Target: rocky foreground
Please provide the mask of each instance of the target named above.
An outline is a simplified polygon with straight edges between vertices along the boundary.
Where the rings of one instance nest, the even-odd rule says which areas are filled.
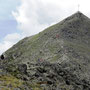
[[[8,68],[7,66],[6,70],[14,76],[12,76],[9,74],[3,73],[0,77],[0,88],[4,88],[2,89],[5,90],[5,88],[13,90],[90,90],[90,80],[87,79],[80,76],[79,77],[79,73],[82,74],[83,72],[82,67],[81,69],[80,65],[75,66],[71,65],[71,67],[68,66],[72,63],[52,63],[45,61],[41,61],[43,62],[39,62],[32,64],[34,63],[28,63],[28,66],[24,64],[20,65],[18,65],[18,67],[13,66],[15,65],[9,66],[12,68]],[[29,67],[29,70],[28,68]]]

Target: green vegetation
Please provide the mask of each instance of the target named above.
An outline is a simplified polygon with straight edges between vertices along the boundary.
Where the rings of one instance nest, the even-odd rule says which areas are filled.
[[[11,90],[9,89],[14,90],[16,88],[18,88],[22,86],[23,85],[23,81],[20,80],[10,75],[3,75],[5,76],[0,76],[0,83],[1,81],[0,86],[1,87],[3,88],[0,90]]]
[[[17,67],[15,65],[11,64],[6,67],[7,72],[8,72],[12,75],[16,77],[17,77],[18,74],[21,74]]]

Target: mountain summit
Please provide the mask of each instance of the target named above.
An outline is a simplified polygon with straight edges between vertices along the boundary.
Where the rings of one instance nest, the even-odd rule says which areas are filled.
[[[90,90],[90,19],[86,16],[80,12],[78,12],[76,13],[60,22],[50,27],[36,35],[24,38],[24,39],[19,42],[7,51],[6,51],[4,55],[3,54],[4,60],[1,62],[7,67],[11,65],[13,65],[16,67],[17,67],[19,63],[22,67],[22,64],[26,65],[28,69],[26,72],[32,76],[38,77],[38,79],[37,81],[34,77],[35,84],[38,80],[38,82],[41,86],[43,84],[47,85],[42,87],[46,88],[41,90],[63,90],[62,87],[65,90]],[[35,68],[35,70],[30,71],[32,64],[34,64],[33,68]],[[53,85],[52,89],[48,86],[48,83],[52,83],[49,85]],[[54,74],[53,78],[49,75],[52,75],[52,73]],[[35,66],[38,65],[39,69]],[[56,85],[54,89],[54,84]],[[55,79],[56,81],[52,80]],[[11,70],[12,72],[14,71],[12,70]],[[42,83],[39,82],[43,81],[42,82]],[[40,65],[37,64],[39,63]],[[45,66],[42,65],[44,65],[45,63]],[[57,82],[57,86],[56,84]]]
[[[89,19],[89,18],[79,11],[77,12],[71,16],[69,17],[76,18],[74,17],[81,19],[79,18],[86,19],[86,18]]]

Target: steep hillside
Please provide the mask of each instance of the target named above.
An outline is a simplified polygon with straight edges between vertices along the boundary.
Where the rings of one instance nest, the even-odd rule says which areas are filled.
[[[67,57],[69,58],[67,59],[75,59],[73,60],[78,61],[77,59],[81,60],[86,59],[86,60],[90,59],[89,55],[90,49],[90,19],[82,14],[83,13],[78,12],[73,15],[69,17],[57,24],[48,28],[42,32],[41,32],[38,34],[31,37],[28,37],[22,40],[18,43],[15,45],[5,53],[7,58],[12,59],[13,59],[13,61],[21,62],[21,61],[25,63],[29,62],[33,62],[39,60],[37,59],[41,59],[54,62],[59,62],[63,61],[64,58],[65,60],[64,56]]]
[[[49,70],[51,70],[52,74],[53,72],[57,78],[56,83],[59,84],[55,86],[57,87],[62,82],[57,80],[61,78],[64,80],[62,81],[64,81],[62,86],[63,86],[67,89],[64,89],[65,90],[89,90],[90,88],[90,66],[90,19],[86,16],[81,13],[82,12],[78,12],[60,22],[50,27],[36,35],[29,37],[27,37],[22,40],[15,45],[7,51],[5,52],[3,61],[1,61],[2,65],[8,66],[13,65],[17,67],[19,63],[20,64],[24,64],[27,65],[28,71],[27,71],[29,76],[30,73],[31,77],[33,75],[35,76],[38,72],[38,68],[39,66],[40,71],[42,66],[45,71],[48,67],[48,77],[50,74]],[[47,65],[48,64],[44,65],[47,66],[45,69],[42,65],[43,61],[44,63],[47,62],[51,64]],[[47,78],[43,75],[40,76],[40,72],[38,76],[42,78],[45,81]],[[47,86],[49,89],[44,88],[46,89],[44,90],[57,90],[55,89],[51,89]],[[60,74],[59,75],[60,71],[63,73],[67,73],[65,74]],[[56,70],[52,68],[55,67],[56,67],[56,68],[57,72],[54,71]],[[30,70],[31,68],[35,68],[35,70]],[[75,85],[79,87],[76,89],[75,88],[77,87],[74,87]],[[38,63],[40,64],[41,62],[41,66],[37,65]],[[56,89],[58,90],[64,90],[63,89]],[[59,68],[61,70],[59,71],[57,69]],[[44,84],[47,84],[47,82],[44,82]],[[56,66],[58,65],[59,63],[59,67],[57,67]],[[34,78],[36,80],[35,83],[38,80]],[[70,80],[68,81],[64,82],[66,81],[65,80]],[[78,81],[78,80],[81,82],[75,82]],[[75,79],[76,79],[76,81],[74,80]],[[83,84],[80,83],[82,82]],[[33,63],[33,67],[32,65]],[[51,78],[50,80],[52,80]],[[62,70],[61,69],[62,67]],[[46,73],[47,75],[47,72]]]

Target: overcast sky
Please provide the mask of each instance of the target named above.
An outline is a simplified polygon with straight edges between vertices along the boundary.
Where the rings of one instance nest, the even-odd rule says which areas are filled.
[[[90,17],[90,0],[0,0],[0,54],[7,50],[9,48],[14,44],[23,38],[27,36],[30,36],[35,34],[43,30],[49,26],[56,23],[78,11],[78,4],[80,4],[80,8],[79,10],[83,13],[89,17]]]

